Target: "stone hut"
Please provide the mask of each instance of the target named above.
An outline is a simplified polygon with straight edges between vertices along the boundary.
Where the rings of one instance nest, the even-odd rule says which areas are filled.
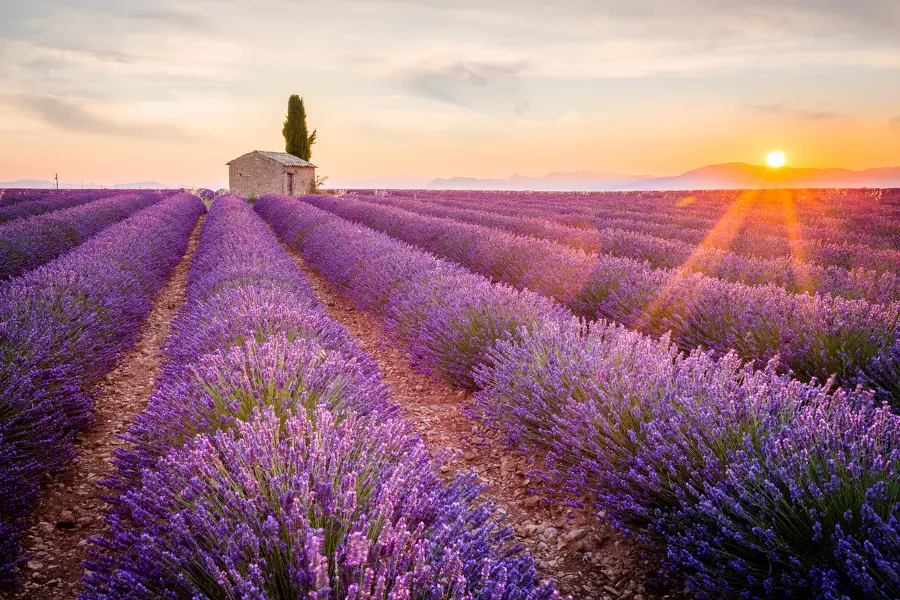
[[[267,194],[281,194],[295,197],[310,193],[314,187],[316,166],[296,156],[282,152],[253,151],[234,159],[227,163],[229,167],[229,184],[230,192],[247,198],[258,197]]]

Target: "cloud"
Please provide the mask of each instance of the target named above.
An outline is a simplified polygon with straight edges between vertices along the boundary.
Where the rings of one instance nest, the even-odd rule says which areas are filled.
[[[487,113],[502,112],[513,112],[521,115],[529,109],[529,105],[522,92],[521,76],[527,69],[525,62],[490,62],[457,60],[452,62],[440,64],[424,63],[400,73],[400,78],[408,89],[419,95],[449,104]]]
[[[120,14],[123,18],[146,24],[191,30],[209,30],[210,21],[198,13],[193,13],[175,8],[169,9],[144,9],[126,10]]]
[[[557,122],[564,123],[572,123],[576,122],[580,119],[580,115],[579,111],[575,110],[571,110],[563,114],[557,118]]]
[[[186,140],[190,137],[181,129],[165,125],[129,123],[121,122],[99,116],[70,100],[48,96],[33,96],[19,95],[2,99],[6,104],[14,106],[31,113],[49,125],[65,130],[100,135],[109,135],[147,139]]]
[[[746,104],[745,107],[755,113],[760,115],[787,118],[803,121],[812,122],[821,122],[847,120],[848,116],[841,113],[829,111],[820,111],[790,106],[783,102],[772,104]]]
[[[889,126],[893,129],[900,130],[900,115],[898,115],[898,116],[894,118],[889,122]]]

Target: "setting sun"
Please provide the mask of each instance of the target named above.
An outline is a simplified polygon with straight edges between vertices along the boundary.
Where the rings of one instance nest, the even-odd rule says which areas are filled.
[[[766,162],[768,166],[774,168],[778,168],[784,166],[786,162],[786,158],[785,154],[781,151],[776,150],[769,153],[766,158]]]

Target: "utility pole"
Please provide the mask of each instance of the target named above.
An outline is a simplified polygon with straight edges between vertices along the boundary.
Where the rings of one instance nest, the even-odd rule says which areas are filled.
[[[57,174],[55,174],[56,189],[58,192],[59,187],[58,176],[58,172]]]

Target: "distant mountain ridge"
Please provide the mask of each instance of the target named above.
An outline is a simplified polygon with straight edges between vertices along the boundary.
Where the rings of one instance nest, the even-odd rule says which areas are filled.
[[[452,189],[465,190],[605,191],[640,190],[744,189],[900,187],[900,167],[875,168],[859,171],[835,168],[824,169],[783,167],[777,169],[744,163],[735,162],[706,166],[673,177],[650,177],[586,171],[557,172],[541,177],[526,177],[515,175],[505,179],[484,179],[459,177],[435,179],[428,185],[429,189],[448,190]]]
[[[734,189],[814,188],[900,187],[900,167],[870,169],[859,171],[835,168],[823,169],[783,167],[776,169],[743,163],[727,163],[699,168],[675,177],[665,177],[643,180],[627,187],[627,189],[644,190]]]

